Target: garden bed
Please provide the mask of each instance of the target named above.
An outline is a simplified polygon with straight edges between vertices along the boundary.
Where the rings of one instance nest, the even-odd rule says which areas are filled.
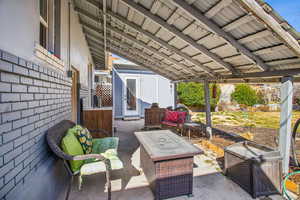
[[[236,112],[212,112],[212,119],[214,127],[214,134],[213,138],[208,142],[206,138],[196,137],[199,139],[198,142],[204,149],[208,149],[212,151],[216,154],[217,160],[220,166],[223,166],[224,159],[223,157],[224,153],[223,149],[228,146],[236,142],[241,140],[241,137],[255,142],[259,144],[273,148],[277,148],[278,144],[278,140],[280,119],[280,112],[244,112],[238,111]],[[300,194],[300,175],[296,175],[291,177],[287,184],[287,189],[298,195]],[[205,122],[205,113],[193,112],[193,120],[196,121]],[[293,111],[292,126],[293,126],[297,119],[300,118],[300,111]],[[294,171],[299,170],[299,168],[291,166],[291,172]]]

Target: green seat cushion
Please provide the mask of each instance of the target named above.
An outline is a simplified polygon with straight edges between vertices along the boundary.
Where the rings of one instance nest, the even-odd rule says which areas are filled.
[[[74,156],[79,155],[83,155],[84,153],[81,145],[75,135],[70,132],[68,132],[63,138],[61,142],[61,146],[63,151],[67,154]],[[70,162],[69,160],[70,166],[72,171],[75,172],[79,171],[81,167],[84,163],[84,160],[80,160],[76,161],[72,160]]]
[[[92,141],[93,145],[92,152],[94,154],[100,154],[104,157],[108,159],[112,162],[115,163],[115,162],[117,163],[121,162],[118,157],[118,151],[117,153],[118,143],[119,139],[116,137],[106,137],[108,138],[94,139]],[[90,163],[99,161],[96,159],[89,159],[84,162],[86,163]],[[115,167],[113,168],[117,168],[119,167]],[[119,165],[118,163],[117,165]],[[116,161],[117,160],[119,161]]]
[[[110,149],[114,149],[117,150],[118,146],[119,139],[116,137],[108,137],[104,138],[98,139],[93,139],[92,141],[93,145],[92,152],[100,154],[100,153],[104,153],[108,150]]]
[[[72,133],[77,137],[82,147],[85,154],[89,154],[92,153],[92,139],[93,139],[90,133],[87,128],[84,128],[79,125],[75,125],[70,131]]]

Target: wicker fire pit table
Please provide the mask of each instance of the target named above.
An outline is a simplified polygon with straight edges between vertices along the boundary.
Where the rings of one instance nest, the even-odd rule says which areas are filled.
[[[192,195],[193,181],[193,156],[199,154],[203,153],[200,149],[169,130],[156,130],[154,131],[149,131],[135,132],[135,134],[140,143],[140,152],[141,166],[153,192],[156,200],[161,199],[169,198],[182,195]]]

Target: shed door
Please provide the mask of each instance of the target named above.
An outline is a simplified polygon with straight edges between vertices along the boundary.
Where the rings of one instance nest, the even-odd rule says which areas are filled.
[[[124,96],[123,100],[124,110],[124,115],[127,116],[137,116],[138,114],[138,110],[139,106],[138,104],[139,92],[138,78],[136,77],[125,77],[124,84]]]

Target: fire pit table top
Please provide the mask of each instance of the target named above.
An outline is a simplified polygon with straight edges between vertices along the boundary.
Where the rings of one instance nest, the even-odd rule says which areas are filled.
[[[152,131],[142,131],[134,133],[138,140],[142,144],[152,160],[154,161],[174,159],[187,157],[191,157],[195,155],[204,153],[199,148],[169,130],[156,130]]]

